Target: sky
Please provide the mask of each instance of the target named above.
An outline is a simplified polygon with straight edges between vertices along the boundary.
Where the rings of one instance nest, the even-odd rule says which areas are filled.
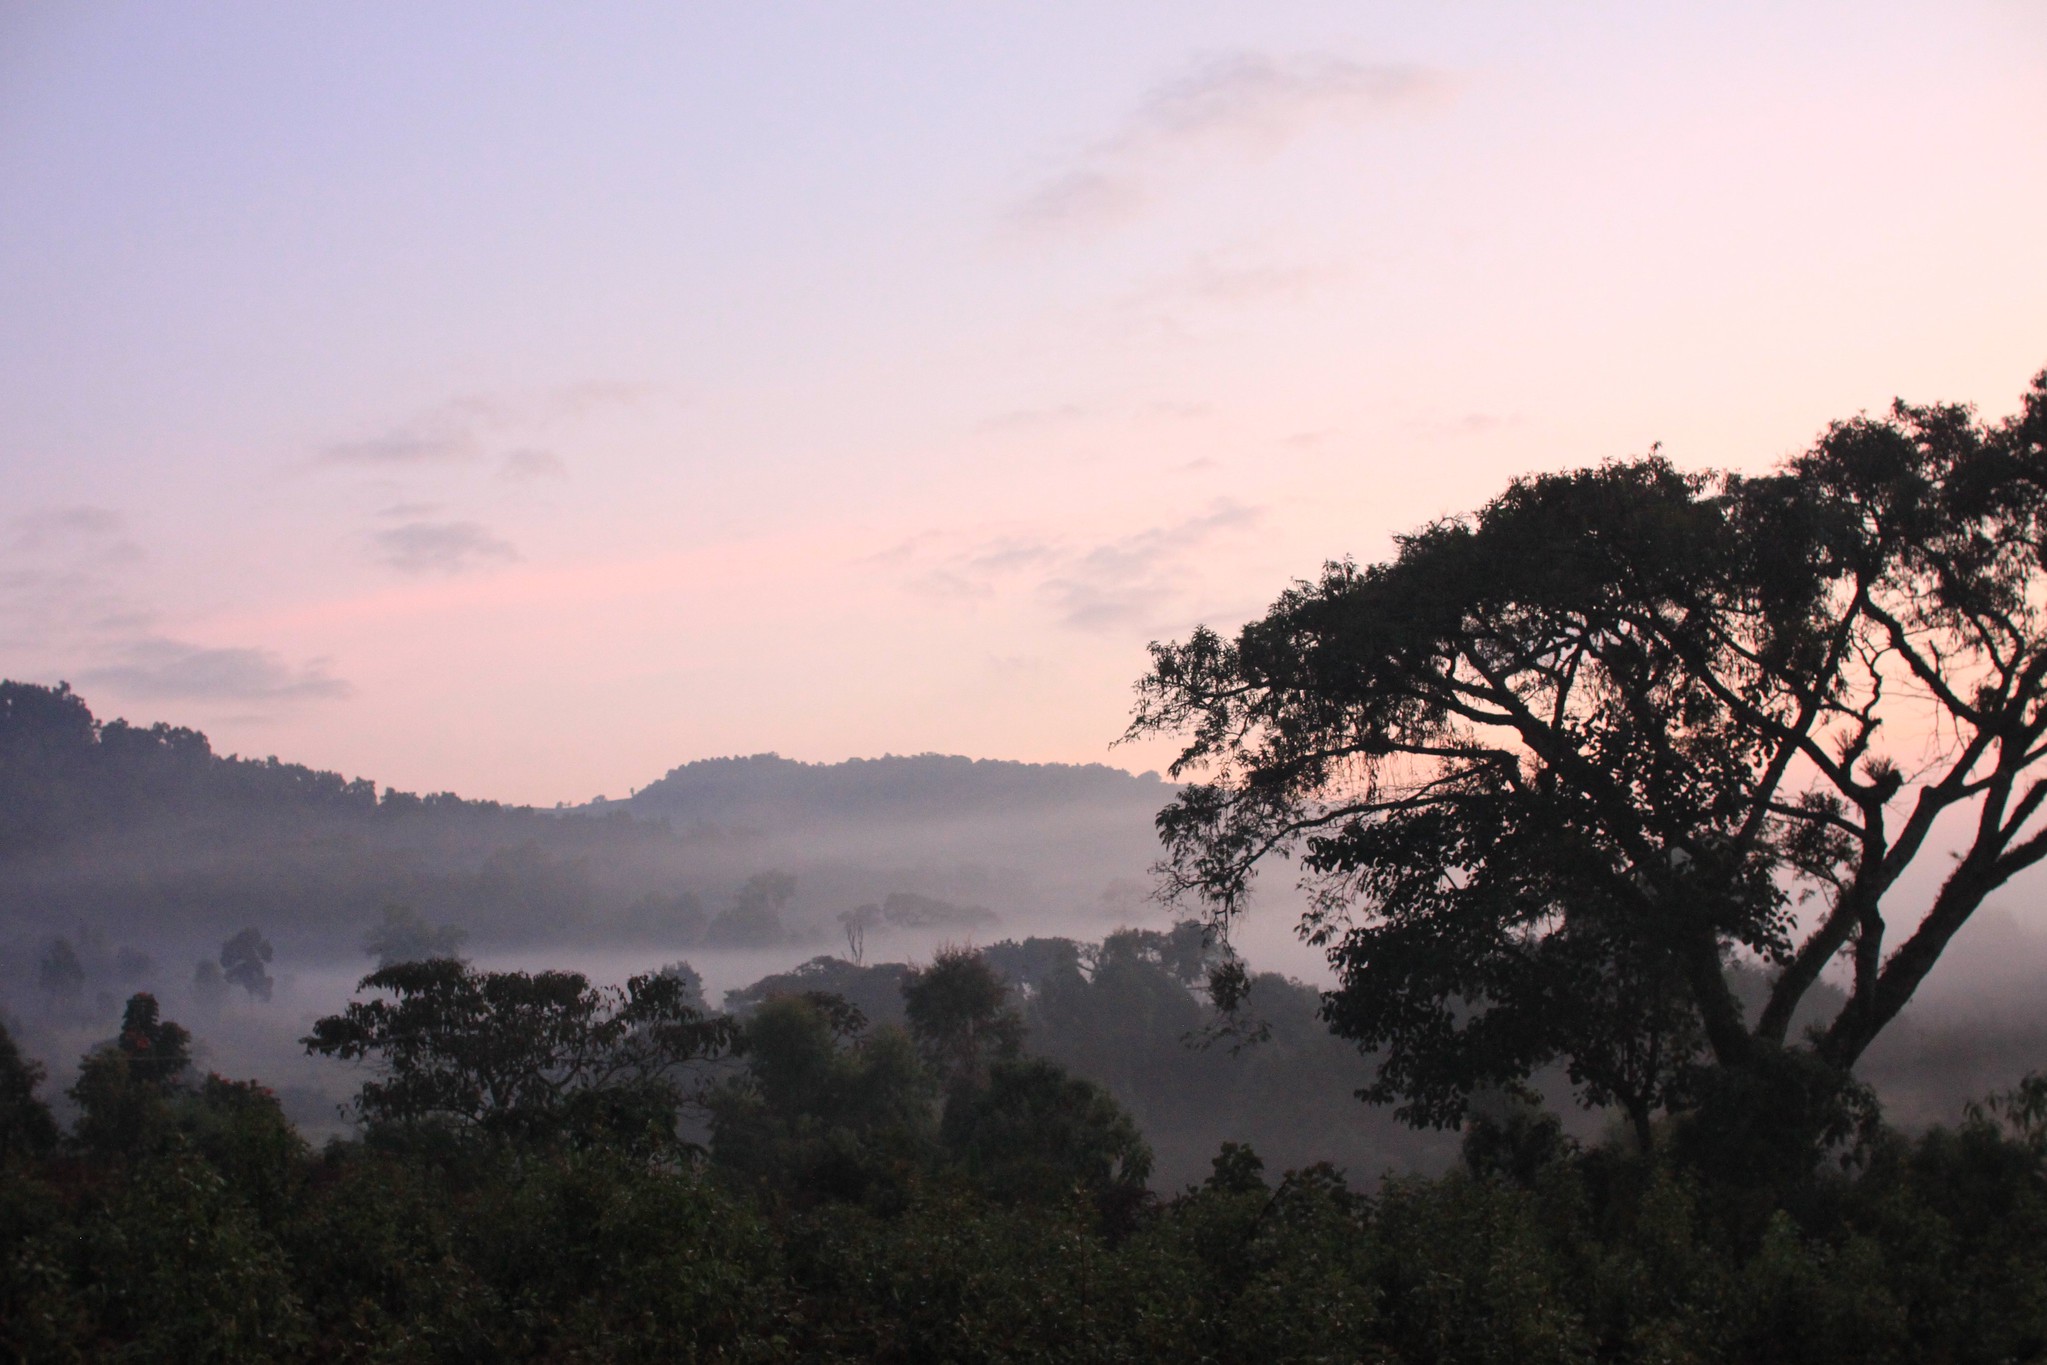
[[[1159,767],[1167,744],[1117,746],[1150,642],[1240,624],[1328,558],[1381,558],[1399,532],[1479,505],[1516,475],[1662,451],[1683,466],[1765,469],[1836,420],[1901,397],[2009,412],[2047,353],[2047,7],[2036,3],[1397,5],[1355,3],[589,4],[0,4],[0,677],[74,685],[101,715],[199,726],[223,753],[272,754],[388,784],[543,804],[621,796],[691,758],[773,750],[805,761],[918,752]]]

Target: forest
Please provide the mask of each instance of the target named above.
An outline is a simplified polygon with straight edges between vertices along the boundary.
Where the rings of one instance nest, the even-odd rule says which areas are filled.
[[[62,1133],[38,1091],[41,1071],[0,1035],[0,1342],[21,1360],[833,1360],[1998,1361],[2036,1358],[2046,1345],[2047,1085],[2036,1077],[1912,1138],[1872,1124],[1820,1161],[1729,1167],[1673,1141],[1646,1153],[1625,1142],[1577,1143],[1524,1095],[1504,1095],[1466,1123],[1453,1170],[1360,1182],[1326,1162],[1276,1169],[1251,1145],[1221,1142],[1198,1180],[1158,1193],[1144,1132],[1103,1088],[1031,1048],[1028,993],[983,955],[959,949],[896,977],[891,1023],[802,977],[769,985],[742,1015],[705,1012],[695,980],[679,970],[600,989],[574,973],[485,973],[450,957],[389,965],[303,1039],[320,1056],[372,1064],[352,1103],[357,1131],[316,1148],[298,1134],[262,1084],[196,1073],[189,1033],[144,993],[127,1000],[117,1036],[84,1058],[68,1091],[77,1117]],[[1176,961],[1170,939],[1106,949]],[[1012,944],[1008,961],[1059,956]]]
[[[1154,645],[1130,727],[1184,746],[1168,776],[922,757],[817,767],[764,756],[687,765],[621,802],[553,812],[407,795],[277,762],[218,757],[195,731],[99,721],[68,687],[0,685],[0,783],[12,1016],[0,1041],[0,1338],[19,1359],[414,1360],[2016,1361],[2047,1357],[2047,1092],[2035,957],[2009,911],[2047,854],[2047,373],[2008,420],[1909,405],[1839,423],[1769,474],[1684,474],[1657,457],[1517,481],[1485,507],[1405,536],[1382,564],[1332,563],[1238,632]],[[2023,987],[2003,1029],[1938,1028],[1940,980],[1989,994],[1972,941],[2012,956]],[[1150,812],[1164,916],[1131,925],[1119,812]],[[1311,984],[1261,964],[1246,926],[1275,907],[1328,969]],[[237,1030],[291,1041],[294,1091],[221,1068]],[[566,954],[595,938],[642,965],[610,977],[506,953]],[[461,885],[470,899],[387,900],[395,867],[410,891]],[[1257,879],[1282,862],[1301,878],[1291,900]]]

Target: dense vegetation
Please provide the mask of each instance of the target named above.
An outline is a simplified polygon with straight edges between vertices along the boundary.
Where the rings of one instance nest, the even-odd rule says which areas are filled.
[[[1251,1148],[1223,1145],[1201,1183],[1163,1200],[1143,1186],[1151,1155],[1135,1123],[1100,1088],[1029,1052],[1013,994],[980,956],[955,952],[898,982],[905,1027],[876,1022],[829,992],[769,993],[741,1020],[700,1014],[682,973],[604,993],[567,974],[487,974],[448,959],[385,969],[363,983],[371,995],[315,1027],[310,1049],[380,1062],[358,1098],[359,1136],[310,1150],[259,1084],[191,1075],[188,1035],[144,995],[130,1000],[119,1036],[84,1059],[71,1090],[79,1118],[62,1134],[34,1090],[40,1076],[0,1034],[0,1342],[19,1360],[826,1360],[1999,1361],[2039,1358],[2047,1340],[2047,1088],[2034,1082],[1916,1140],[1877,1129],[1808,1169],[1731,1173],[1674,1134],[1647,1157],[1627,1143],[1579,1148],[1546,1116],[1509,1098],[1468,1128],[1459,1170],[1358,1186],[1327,1165],[1271,1174]]]

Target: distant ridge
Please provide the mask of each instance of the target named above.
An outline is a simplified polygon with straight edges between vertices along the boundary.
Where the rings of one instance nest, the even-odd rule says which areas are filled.
[[[1165,786],[1156,772],[1137,774],[1103,764],[1040,764],[936,754],[855,759],[830,764],[801,762],[768,754],[707,759],[678,766],[625,801],[600,803],[608,807],[625,806],[637,815],[716,822],[772,814],[850,819],[915,816],[935,818],[1074,804],[1161,804]]]

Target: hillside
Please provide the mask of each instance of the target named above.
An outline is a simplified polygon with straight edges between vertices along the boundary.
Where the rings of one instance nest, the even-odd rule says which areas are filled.
[[[563,810],[516,807],[444,793],[421,796],[280,760],[218,755],[200,731],[101,719],[69,688],[7,682],[0,691],[0,938],[17,942],[16,969],[36,943],[67,932],[117,940],[148,956],[184,958],[251,924],[305,959],[347,958],[387,903],[465,927],[479,950],[558,944],[801,950],[838,941],[840,916],[872,908],[878,933],[1009,922],[1031,929],[1076,911],[1111,920],[1139,905],[1152,852],[1151,817],[1168,796],[1163,782],[1103,766],[1040,765],[929,755],[806,765],[771,755],[703,760],[676,767],[628,800]]]

